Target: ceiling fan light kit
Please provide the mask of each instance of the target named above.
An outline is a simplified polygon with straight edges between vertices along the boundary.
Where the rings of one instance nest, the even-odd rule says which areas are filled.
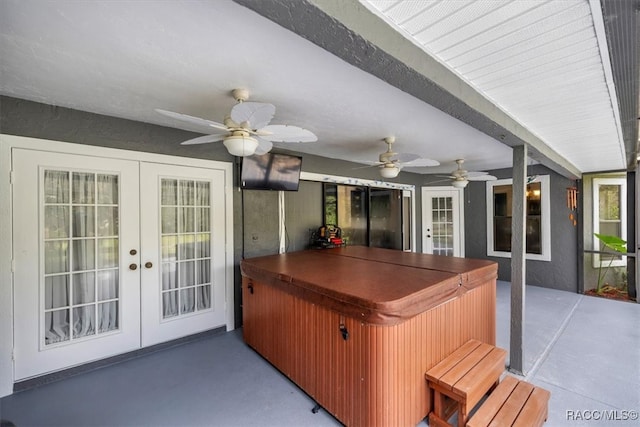
[[[455,188],[465,188],[469,182],[465,179],[462,180],[453,180],[452,182],[452,186]]]
[[[398,176],[400,169],[396,166],[392,164],[387,163],[387,164],[381,166],[380,169],[380,175],[384,178],[394,178]]]
[[[243,135],[232,135],[223,139],[223,144],[231,155],[242,157],[254,155],[258,146],[258,141],[251,137]]]

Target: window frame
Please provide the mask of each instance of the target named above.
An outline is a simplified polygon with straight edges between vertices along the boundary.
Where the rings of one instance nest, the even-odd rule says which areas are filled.
[[[594,251],[601,251],[601,245],[599,239],[595,237],[595,233],[599,233],[600,224],[599,207],[599,188],[603,185],[620,185],[620,224],[621,234],[620,238],[627,240],[627,181],[626,177],[599,177],[592,180],[592,197],[593,203],[592,207],[593,229],[593,235],[592,235]],[[627,265],[627,257],[622,255],[620,260],[613,260],[610,267],[623,267]],[[593,253],[592,262],[593,268],[600,268],[600,253]],[[609,265],[607,261],[605,265]]]
[[[541,211],[540,215],[541,217],[541,254],[526,253],[526,260],[551,261],[551,238],[550,179],[550,175],[539,175],[532,178],[528,183],[540,182],[541,197],[540,195]],[[511,252],[501,251],[495,251],[494,246],[494,186],[513,185],[513,178],[486,181],[486,207],[487,221],[486,225],[487,239],[487,256],[507,258],[511,258]]]

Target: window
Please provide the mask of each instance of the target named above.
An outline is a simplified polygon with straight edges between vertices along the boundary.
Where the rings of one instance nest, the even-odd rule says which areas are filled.
[[[550,250],[550,228],[549,175],[533,177],[527,185],[526,194],[526,247],[527,259],[550,261],[551,257]],[[512,179],[499,180],[487,182],[487,254],[490,256],[511,257],[512,211],[513,192]]]
[[[619,237],[626,240],[626,178],[593,178],[593,203],[594,209],[593,216],[594,220],[593,229],[594,233]],[[621,256],[598,254],[594,254],[593,261],[593,267],[597,269],[602,261],[609,265],[609,261],[612,261],[611,266],[626,266],[626,261],[625,257]],[[601,250],[601,242],[594,236],[594,250]]]

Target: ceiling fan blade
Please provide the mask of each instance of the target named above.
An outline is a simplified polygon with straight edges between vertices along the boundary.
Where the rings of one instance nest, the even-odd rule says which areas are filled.
[[[467,180],[470,181],[493,181],[498,179],[494,176],[486,174],[486,175],[467,176]]]
[[[469,177],[475,177],[484,175],[488,175],[488,172],[472,171],[467,171],[466,176]]]
[[[441,179],[439,180],[432,181],[428,181],[424,184],[428,184],[428,185],[440,183],[446,182],[450,182],[450,180],[448,179]]]
[[[160,109],[155,109],[155,111],[161,114],[174,119],[205,127],[210,129],[211,128],[218,129],[226,132],[228,129],[225,125],[217,122],[188,115],[169,111]]]
[[[404,163],[402,167],[429,167],[441,165],[438,161],[430,159],[424,158],[418,158],[418,159]]]
[[[234,106],[231,111],[230,116],[233,121],[238,124],[243,124],[244,122],[248,122],[251,129],[260,129],[268,125],[275,113],[275,106],[267,103],[249,102],[241,102]]]
[[[354,170],[357,169],[362,169],[379,166],[382,165],[381,163],[376,161],[362,160],[353,160],[353,162],[365,164],[367,166],[361,166],[353,168],[350,168]]]
[[[259,137],[254,137],[258,142],[258,146],[255,151],[255,154],[260,155],[266,154],[267,153],[272,149],[273,145],[271,142]]]
[[[270,125],[260,129],[261,132],[268,132],[271,134],[265,135],[259,135],[263,138],[269,141],[276,142],[294,143],[313,142],[317,141],[317,136],[310,131],[296,126],[284,125]]]
[[[420,156],[416,154],[408,153],[394,153],[393,159],[403,163],[408,163],[416,160],[420,158]]]
[[[212,134],[210,135],[206,135],[195,138],[182,142],[181,145],[192,145],[210,143],[220,141],[222,140],[227,136],[223,134]]]

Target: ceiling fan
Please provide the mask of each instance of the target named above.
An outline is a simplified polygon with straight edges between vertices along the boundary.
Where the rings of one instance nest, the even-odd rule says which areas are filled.
[[[233,89],[232,94],[237,103],[222,123],[156,108],[155,111],[171,118],[199,126],[208,134],[182,142],[181,145],[189,145],[209,143],[222,141],[229,153],[235,156],[249,156],[255,154],[264,154],[270,151],[274,142],[292,143],[309,142],[317,141],[317,137],[310,131],[299,127],[287,125],[273,125],[269,124],[275,113],[275,106],[269,103],[251,102],[246,102],[249,96],[248,89]]]
[[[361,160],[356,162],[370,164],[370,166],[379,166],[381,176],[384,178],[395,178],[403,167],[420,167],[435,166],[440,165],[438,161],[421,157],[415,154],[405,153],[397,153],[393,151],[392,146],[395,141],[395,137],[392,136],[384,138],[384,141],[387,145],[387,150],[379,155],[378,161]]]
[[[463,169],[462,166],[464,162],[464,159],[458,159],[454,162],[456,162],[458,166],[456,170],[452,171],[450,176],[445,177],[452,179],[452,185],[456,188],[465,188],[469,181],[492,181],[498,179],[494,176],[490,175],[486,172],[482,172],[468,171]]]

